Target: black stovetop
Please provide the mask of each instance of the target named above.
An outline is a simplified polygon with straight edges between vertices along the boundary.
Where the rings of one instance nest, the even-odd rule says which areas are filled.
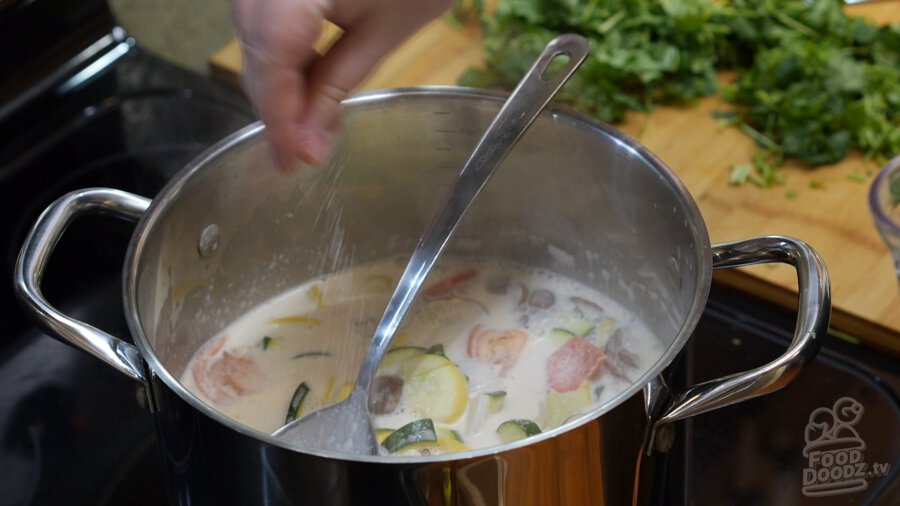
[[[152,416],[139,405],[137,384],[86,354],[50,338],[29,319],[12,293],[12,272],[19,245],[40,211],[52,200],[71,190],[95,186],[113,187],[152,197],[174,173],[200,152],[254,118],[242,96],[166,63],[141,50],[119,29],[109,45],[119,59],[65,93],[59,91],[31,111],[23,108],[13,122],[0,120],[0,315],[5,331],[0,346],[0,505],[165,505],[164,487]],[[779,392],[677,423],[675,445],[661,462],[654,502],[661,505],[900,504],[900,479],[896,479],[900,454],[900,362],[860,345],[829,337],[817,360],[793,383]],[[49,301],[67,313],[127,340],[128,332],[121,309],[120,272],[132,225],[97,216],[77,221],[59,243],[45,276],[44,291]],[[673,371],[676,382],[698,381],[761,365],[783,351],[795,325],[791,312],[716,285],[695,335]],[[862,417],[852,425],[857,460],[867,466],[863,478],[825,476],[831,495],[816,496],[819,474],[833,472],[815,452],[805,454],[811,415],[827,417],[838,400],[862,408]],[[839,488],[845,482],[866,487],[851,493]]]

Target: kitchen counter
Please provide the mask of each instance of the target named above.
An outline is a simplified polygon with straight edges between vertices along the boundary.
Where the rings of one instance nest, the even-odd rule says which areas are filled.
[[[833,303],[832,327],[860,338],[878,348],[900,355],[900,293],[891,256],[877,232],[869,212],[867,198],[870,183],[879,167],[855,155],[838,164],[812,170],[798,166],[787,166],[785,185],[763,190],[749,184],[739,187],[729,185],[730,166],[748,161],[757,149],[753,142],[736,128],[722,129],[711,113],[724,105],[718,97],[710,97],[688,107],[662,108],[648,114],[632,114],[618,128],[638,140],[661,158],[680,177],[699,205],[714,243],[765,235],[791,235],[807,242],[823,256],[831,276]],[[455,27],[441,19],[429,25],[390,55],[363,86],[361,90],[424,85],[453,85],[464,70],[481,62],[481,38],[477,26]],[[787,266],[773,264],[716,273],[717,280],[789,306],[796,304],[797,281],[795,271]],[[240,47],[234,41],[210,58],[211,75],[235,84],[241,64]],[[882,22],[900,22],[900,2],[884,2],[848,7],[848,12]],[[852,172],[866,175],[862,182],[850,178]]]

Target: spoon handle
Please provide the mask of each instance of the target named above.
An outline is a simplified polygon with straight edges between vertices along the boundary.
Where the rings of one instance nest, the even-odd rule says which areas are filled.
[[[472,202],[502,161],[544,108],[589,54],[589,45],[585,37],[568,33],[553,39],[545,48],[532,67],[519,83],[483,135],[462,169],[443,206],[421,237],[376,329],[360,371],[352,396],[366,396],[372,381],[391,341],[431,269]],[[561,56],[569,58],[558,70],[547,71],[552,61]]]

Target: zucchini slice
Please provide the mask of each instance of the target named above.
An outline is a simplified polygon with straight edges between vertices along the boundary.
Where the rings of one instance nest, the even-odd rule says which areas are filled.
[[[378,375],[392,375],[404,378],[409,371],[414,365],[415,360],[427,352],[424,348],[413,346],[402,346],[389,350],[386,354],[379,368]]]
[[[295,390],[290,401],[285,420],[285,424],[289,423],[301,417],[303,402],[310,391],[310,389],[305,382],[301,382]]]
[[[562,424],[565,420],[574,415],[586,412],[592,405],[594,400],[588,383],[584,383],[579,387],[574,390],[566,392],[558,392],[552,391],[548,392],[545,406],[546,412],[544,423],[546,427],[556,427]]]
[[[468,391],[468,383],[465,376],[453,362],[442,356],[422,353],[413,363],[408,373],[403,376],[404,384],[401,402],[406,409],[415,416],[430,418],[443,423],[452,423],[459,419],[466,410],[469,398]]]
[[[393,453],[407,449],[420,443],[436,443],[438,438],[433,423],[431,419],[423,418],[409,423],[392,432],[383,440],[381,444],[388,452]]]
[[[486,394],[488,401],[487,409],[489,414],[493,414],[499,412],[503,408],[507,394],[507,391],[500,391],[490,392]]]
[[[509,443],[541,433],[540,427],[533,421],[525,419],[513,419],[501,423],[496,430],[503,443]]]

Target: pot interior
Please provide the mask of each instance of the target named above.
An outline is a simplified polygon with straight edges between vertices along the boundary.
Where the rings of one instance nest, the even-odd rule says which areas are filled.
[[[458,89],[396,90],[361,96],[346,102],[343,132],[328,168],[283,172],[275,169],[260,125],[236,133],[190,164],[157,198],[136,232],[127,272],[126,301],[133,332],[146,360],[168,385],[193,402],[200,403],[177,382],[194,352],[208,339],[251,308],[307,280],[364,263],[400,255],[406,259],[484,130],[502,105],[502,96]],[[712,269],[707,232],[693,200],[674,175],[642,147],[607,126],[561,112],[547,111],[534,123],[481,194],[444,253],[449,257],[492,257],[543,268],[580,281],[611,297],[640,316],[661,341],[666,351],[632,387],[608,405],[597,407],[594,417],[628,397],[669,363],[688,338],[704,306]]]

